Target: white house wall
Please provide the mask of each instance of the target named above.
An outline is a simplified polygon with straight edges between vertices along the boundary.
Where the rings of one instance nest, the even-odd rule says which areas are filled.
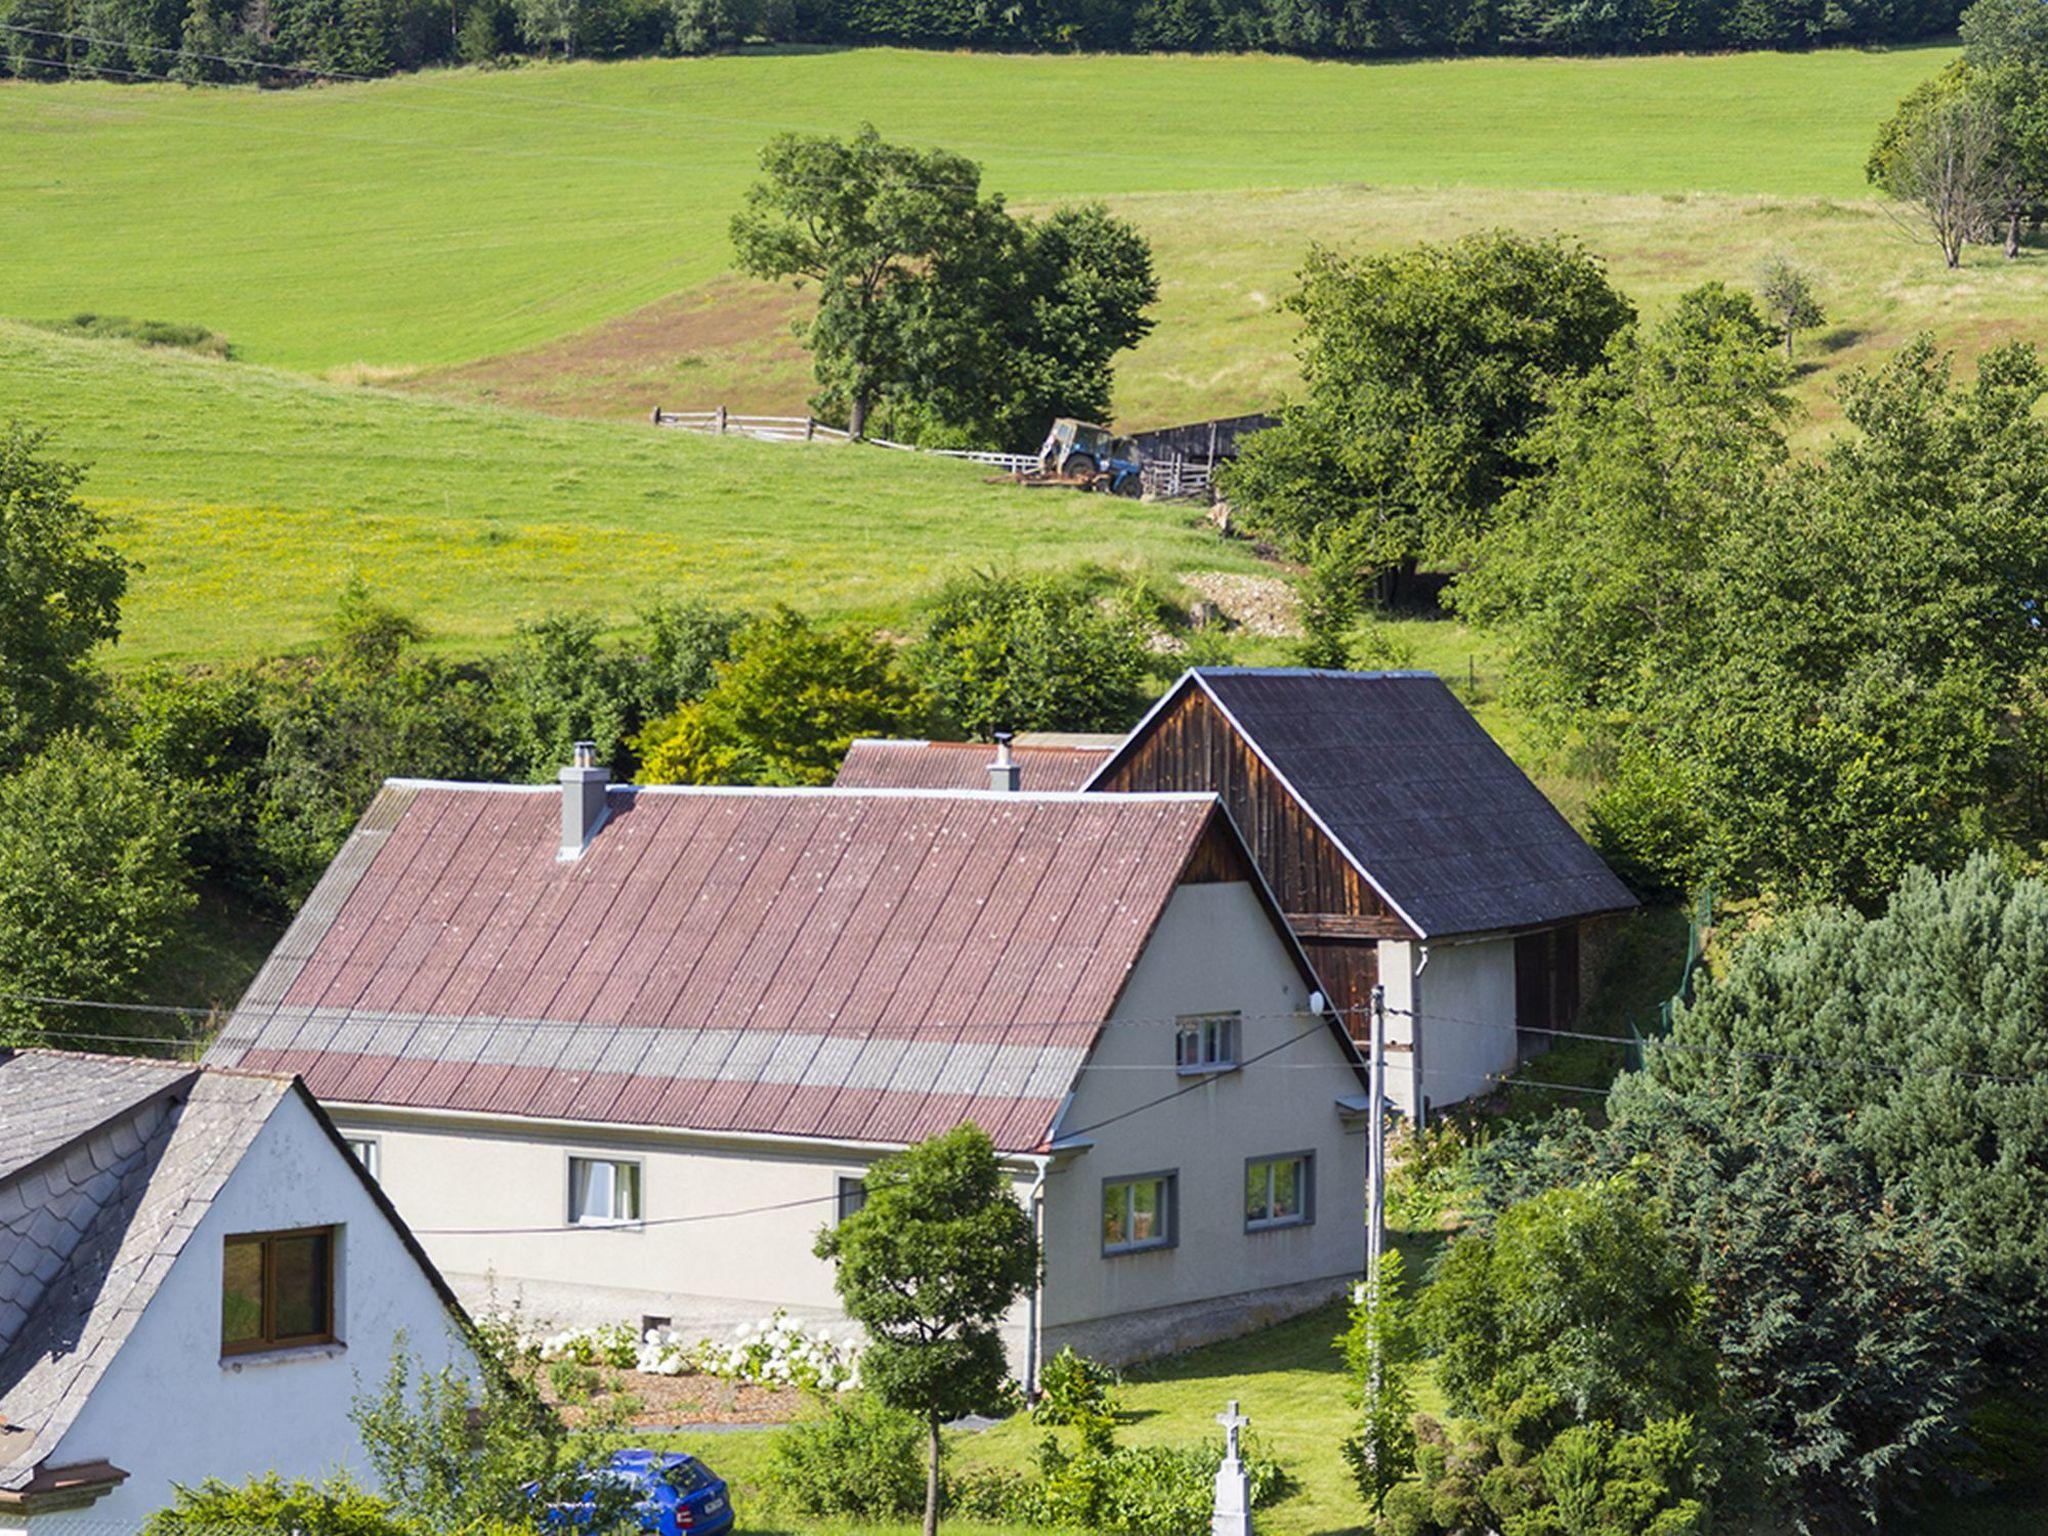
[[[501,1119],[467,1121],[342,1108],[331,1111],[348,1135],[375,1137],[383,1185],[449,1281],[473,1309],[518,1307],[532,1328],[670,1318],[678,1329],[719,1332],[780,1306],[803,1318],[837,1318],[831,1268],[811,1252],[817,1233],[834,1218],[838,1177],[862,1175],[875,1152],[695,1139],[689,1133],[559,1126]],[[630,1227],[567,1227],[570,1155],[635,1160],[641,1164],[643,1224]],[[721,1213],[779,1207],[733,1218]],[[1031,1180],[1020,1172],[1020,1199]]]
[[[1512,938],[1479,942],[1431,946],[1416,985],[1423,1043],[1423,1088],[1430,1105],[1448,1105],[1489,1091],[1499,1076],[1511,1074],[1517,1063],[1515,945]]]
[[[1344,1125],[1335,1101],[1362,1092],[1358,1078],[1327,1025],[1307,1013],[1308,988],[1246,883],[1184,885],[1172,899],[1062,1120],[1062,1133],[1093,1144],[1050,1174],[1045,1233],[1047,1351],[1066,1343],[1103,1358],[1124,1359],[1240,1331],[1329,1297],[1362,1268],[1366,1137]],[[1178,1178],[1178,1238],[1171,1248],[1110,1256],[1102,1252],[1103,1181],[1170,1169]],[[1243,1221],[1247,1159],[1304,1151],[1314,1153],[1314,1221],[1307,1226],[1248,1232]],[[1241,1060],[1267,1055],[1242,1069],[1204,1079],[1176,1072],[1172,1018],[1229,1009],[1242,1012]]]
[[[400,1338],[432,1368],[472,1361],[437,1291],[304,1103],[288,1094],[248,1148],[49,1461],[58,1466],[107,1459],[130,1474],[114,1492],[85,1508],[34,1515],[28,1524],[36,1536],[137,1529],[151,1512],[171,1502],[173,1483],[193,1484],[210,1475],[234,1483],[273,1469],[286,1477],[318,1478],[345,1466],[366,1483],[371,1477],[348,1414],[358,1389],[381,1383]],[[339,1226],[334,1307],[339,1345],[256,1360],[221,1356],[223,1241],[234,1234],[326,1225]]]

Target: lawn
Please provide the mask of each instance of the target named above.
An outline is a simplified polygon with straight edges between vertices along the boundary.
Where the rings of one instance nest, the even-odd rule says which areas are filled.
[[[977,467],[875,449],[717,439],[635,425],[583,422],[320,382],[269,369],[111,341],[81,340],[0,322],[0,411],[52,423],[55,450],[93,465],[85,492],[114,515],[118,545],[141,564],[127,600],[120,660],[215,660],[280,651],[315,640],[351,570],[360,570],[379,594],[420,618],[443,644],[470,652],[500,643],[519,619],[574,607],[626,626],[649,597],[680,589],[747,606],[782,599],[821,614],[899,625],[930,586],[968,567],[1103,564],[1145,573],[1254,567],[1248,546],[1204,532],[1190,510],[992,485]]]
[[[1294,1485],[1283,1501],[1259,1512],[1258,1529],[1272,1536],[1299,1536],[1359,1529],[1363,1514],[1339,1449],[1349,1429],[1346,1381],[1334,1341],[1345,1325],[1344,1306],[1334,1303],[1277,1326],[1130,1370],[1121,1396],[1126,1415],[1118,1437],[1127,1444],[1184,1444],[1221,1438],[1214,1418],[1235,1398],[1252,1421],[1250,1433],[1261,1451],[1285,1465]],[[701,1457],[734,1484],[742,1525],[750,1532],[789,1530],[821,1536],[840,1527],[789,1521],[766,1506],[762,1487],[776,1432],[676,1435],[671,1443]],[[1045,1432],[1022,1415],[981,1433],[955,1432],[949,1438],[949,1454],[956,1466],[1031,1467]],[[1419,1235],[1400,1239],[1418,1270],[1440,1238]],[[1432,1385],[1423,1382],[1421,1397],[1425,1411],[1443,1411]],[[989,1530],[962,1524],[961,1532]]]

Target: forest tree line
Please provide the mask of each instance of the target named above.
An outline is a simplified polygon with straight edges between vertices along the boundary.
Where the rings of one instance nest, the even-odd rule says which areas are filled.
[[[1947,34],[1956,27],[1961,0],[1137,0],[1031,0],[999,8],[956,0],[0,0],[0,74],[45,80],[74,76],[295,85],[324,74],[379,75],[443,64],[500,64],[528,57],[610,57],[707,54],[750,44],[893,44],[1037,51],[1271,52],[1338,58],[1457,54],[1598,54],[1798,48],[1903,42]]]

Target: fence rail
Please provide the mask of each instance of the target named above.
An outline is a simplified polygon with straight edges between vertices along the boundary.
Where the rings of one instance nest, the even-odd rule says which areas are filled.
[[[651,416],[654,425],[715,435],[737,435],[765,441],[848,441],[849,433],[808,416],[753,415],[733,413],[722,407],[707,411],[668,411],[656,407]]]
[[[852,441],[847,431],[821,423],[813,417],[736,414],[722,407],[701,411],[671,411],[656,407],[650,417],[656,426],[715,435],[736,435],[763,441]],[[1140,472],[1145,492],[1162,497],[1205,496],[1210,493],[1214,471],[1211,463],[1191,463],[1178,452],[1166,458],[1145,461]],[[958,449],[932,449],[876,437],[860,439],[867,445],[889,450],[918,453],[987,465],[1009,474],[1029,474],[1041,468],[1037,455]]]

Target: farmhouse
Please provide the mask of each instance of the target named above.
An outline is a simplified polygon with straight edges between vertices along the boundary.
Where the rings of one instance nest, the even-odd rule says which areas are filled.
[[[811,1254],[816,1232],[856,1201],[873,1159],[970,1119],[990,1133],[1043,1237],[1044,1279],[1008,1323],[1019,1374],[1062,1344],[1121,1359],[1233,1331],[1326,1297],[1361,1267],[1364,1164],[1360,1059],[1214,795],[626,788],[581,765],[556,788],[392,782],[383,789],[231,1020],[210,1059],[302,1074],[348,1135],[372,1144],[383,1184],[457,1288],[563,1323],[632,1320],[703,1329],[756,1318],[773,1306],[818,1319],[837,1313],[830,1268]]]
[[[349,1411],[361,1378],[380,1379],[400,1339],[432,1368],[472,1364],[458,1304],[311,1096],[291,1077],[35,1050],[0,1056],[0,1534],[137,1530],[149,1513],[171,1502],[173,1482],[194,1484],[210,1474],[233,1482],[273,1469],[286,1476],[320,1477],[344,1466],[366,1475]]]
[[[1374,985],[1384,981],[1388,1006],[1389,1092],[1411,1114],[1481,1092],[1578,1015],[1587,928],[1634,906],[1632,895],[1434,674],[1423,672],[1350,673],[1296,669],[1197,668],[1185,673],[1121,744],[1104,753],[1083,783],[1090,793],[1205,791],[1221,797],[1337,1009],[1362,1039]],[[848,756],[840,784],[888,783],[950,763],[961,783],[989,773],[992,748],[865,744]]]

